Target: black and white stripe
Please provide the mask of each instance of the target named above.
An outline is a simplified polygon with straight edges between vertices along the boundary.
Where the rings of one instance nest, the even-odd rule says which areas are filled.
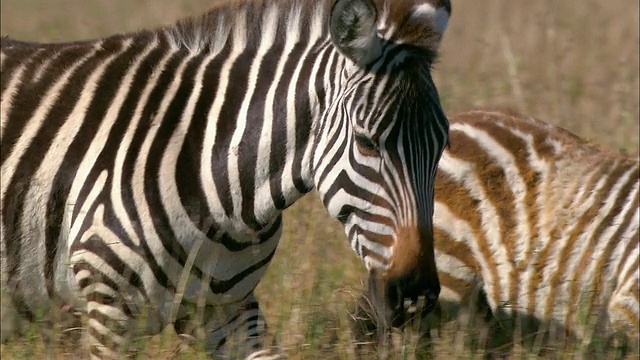
[[[404,299],[427,295],[433,302],[439,291],[432,246],[433,174],[449,133],[430,72],[450,11],[449,1],[388,1],[356,0],[319,1],[255,1],[223,3],[201,17],[181,21],[173,26],[77,43],[39,44],[2,39],[1,63],[2,259],[3,288],[11,293],[13,307],[33,321],[38,313],[62,304],[87,312],[91,356],[112,358],[126,348],[129,329],[144,305],[150,307],[151,333],[172,322],[180,334],[189,332],[194,321],[204,322],[208,351],[223,351],[229,334],[241,332],[247,336],[242,353],[255,357],[271,356],[262,343],[266,328],[253,292],[275,252],[281,232],[281,212],[308,191],[317,187],[331,215],[343,222],[351,244],[369,268],[373,290],[392,323],[402,320]]]

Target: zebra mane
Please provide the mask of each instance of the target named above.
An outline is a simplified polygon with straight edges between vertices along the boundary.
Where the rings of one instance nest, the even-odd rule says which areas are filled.
[[[38,45],[39,44],[35,43],[9,38],[9,36],[3,36],[1,37],[0,38],[0,45],[2,48],[19,47],[25,47]]]
[[[163,29],[169,41],[175,48],[188,50],[193,53],[209,52],[217,54],[234,34],[243,38],[249,47],[260,42],[262,36],[273,36],[277,34],[276,39],[284,39],[294,33],[298,35],[299,40],[306,40],[299,34],[314,28],[323,34],[327,34],[327,17],[333,5],[334,0],[227,0],[219,2],[205,14],[180,20],[173,25]],[[386,40],[409,45],[428,51],[435,56],[446,27],[451,8],[449,0],[373,0],[378,10],[378,34]]]
[[[201,15],[182,19],[173,25],[162,29],[170,42],[176,49],[185,49],[193,53],[200,53],[204,52],[217,53],[225,46],[230,38],[235,42],[239,40],[249,47],[259,44],[263,36],[277,36],[276,39],[284,39],[285,35],[289,36],[293,33],[300,33],[305,28],[311,26],[320,26],[323,32],[325,31],[323,22],[324,16],[330,9],[331,1],[299,0],[228,0],[218,3],[207,12]],[[282,22],[282,14],[286,14]]]

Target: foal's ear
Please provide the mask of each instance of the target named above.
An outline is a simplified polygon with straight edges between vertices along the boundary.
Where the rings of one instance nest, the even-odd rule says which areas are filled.
[[[376,32],[377,11],[375,5],[372,0],[336,0],[331,11],[329,27],[332,40],[335,46],[339,49],[341,53],[360,66],[365,66],[379,56],[381,47],[381,39],[377,37]]]

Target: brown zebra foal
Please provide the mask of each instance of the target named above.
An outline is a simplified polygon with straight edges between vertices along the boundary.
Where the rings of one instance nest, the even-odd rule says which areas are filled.
[[[518,335],[531,352],[553,339],[578,341],[587,357],[597,356],[594,339],[624,339],[623,343],[637,346],[639,327],[639,158],[597,148],[563,129],[513,112],[476,110],[450,117],[451,147],[445,151],[439,165],[435,188],[436,201],[434,215],[436,259],[441,287],[440,312],[420,319],[420,331],[428,344],[431,329],[439,329],[446,319],[457,319],[462,328],[470,330],[470,313],[485,315],[490,324],[485,350],[491,355],[496,348],[513,343]],[[364,320],[355,329],[361,331],[372,324]]]

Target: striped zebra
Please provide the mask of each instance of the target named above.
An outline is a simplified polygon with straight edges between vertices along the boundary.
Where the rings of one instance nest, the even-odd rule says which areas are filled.
[[[588,351],[599,350],[592,346],[594,338],[606,339],[620,335],[632,344],[638,344],[640,301],[640,276],[639,203],[640,167],[638,158],[597,148],[563,129],[510,111],[477,110],[450,117],[450,148],[446,149],[439,164],[435,187],[434,241],[441,291],[438,311],[422,319],[420,326],[428,341],[429,329],[446,319],[458,319],[461,328],[469,330],[470,313],[484,316],[483,308],[490,311],[492,319],[485,348],[490,353],[505,345],[514,343],[514,331],[534,351],[549,340],[575,339]]]
[[[427,307],[434,305],[440,290],[434,261],[432,229],[434,175],[442,150],[448,140],[448,121],[442,110],[430,70],[452,9],[448,0],[245,0],[221,2],[206,14],[157,29],[74,43],[40,44],[1,39],[2,287],[13,299],[4,305],[34,321],[38,313],[60,308],[86,312],[85,335],[93,358],[113,358],[129,350],[130,331],[143,306],[149,309],[146,334],[156,333],[169,323],[184,336],[196,334],[194,323],[203,324],[206,349],[214,355],[232,350],[227,339],[240,334],[241,344],[233,348],[251,359],[279,355],[264,343],[266,328],[254,291],[276,250],[282,227],[281,212],[306,193],[316,188],[331,216],[342,223],[351,245],[368,269],[371,293],[386,324],[397,326],[405,320],[407,302],[426,299]]]

